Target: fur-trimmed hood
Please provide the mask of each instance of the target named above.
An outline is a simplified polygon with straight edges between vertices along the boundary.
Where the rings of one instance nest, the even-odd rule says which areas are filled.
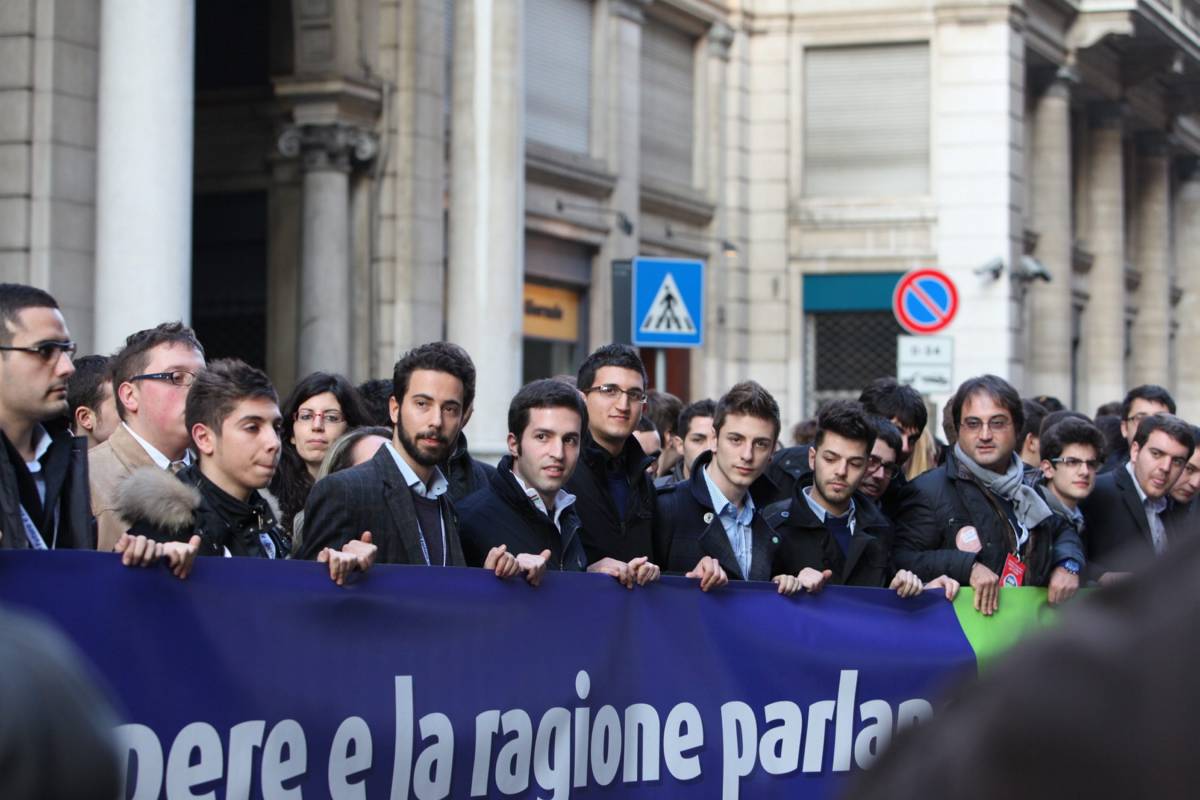
[[[177,534],[188,532],[193,528],[195,513],[201,502],[200,492],[194,487],[186,484],[170,473],[157,467],[139,467],[117,486],[115,497],[115,508],[120,517],[127,521],[132,533],[144,528]]]

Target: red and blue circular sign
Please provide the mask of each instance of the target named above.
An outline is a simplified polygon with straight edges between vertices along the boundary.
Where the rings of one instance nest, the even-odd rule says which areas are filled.
[[[958,293],[952,280],[941,271],[934,269],[919,269],[906,274],[897,284],[893,294],[892,308],[897,322],[910,333],[918,335],[936,333],[950,324],[958,310]]]

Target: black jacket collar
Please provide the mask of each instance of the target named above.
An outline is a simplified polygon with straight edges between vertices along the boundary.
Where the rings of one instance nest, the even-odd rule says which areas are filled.
[[[585,430],[582,438],[581,459],[598,475],[602,475],[610,463],[615,461],[630,479],[630,484],[634,484],[634,480],[650,466],[652,459],[645,454],[637,440],[632,434],[628,436],[621,451],[617,456],[613,456],[594,440],[589,430]]]

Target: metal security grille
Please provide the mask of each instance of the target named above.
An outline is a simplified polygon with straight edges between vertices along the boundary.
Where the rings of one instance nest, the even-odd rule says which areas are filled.
[[[877,377],[896,376],[897,336],[903,332],[890,311],[813,313],[808,315],[808,382],[805,407],[807,413],[812,414],[820,403],[834,398],[857,398],[863,387]]]

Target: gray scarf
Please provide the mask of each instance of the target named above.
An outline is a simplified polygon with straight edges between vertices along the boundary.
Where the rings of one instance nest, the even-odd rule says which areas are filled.
[[[1008,469],[1004,474],[999,474],[980,466],[965,454],[957,442],[954,448],[955,457],[959,464],[987,490],[1011,503],[1017,520],[1027,530],[1031,530],[1044,520],[1050,517],[1053,513],[1036,489],[1023,483],[1023,463],[1015,453],[1011,456],[1012,460]]]

